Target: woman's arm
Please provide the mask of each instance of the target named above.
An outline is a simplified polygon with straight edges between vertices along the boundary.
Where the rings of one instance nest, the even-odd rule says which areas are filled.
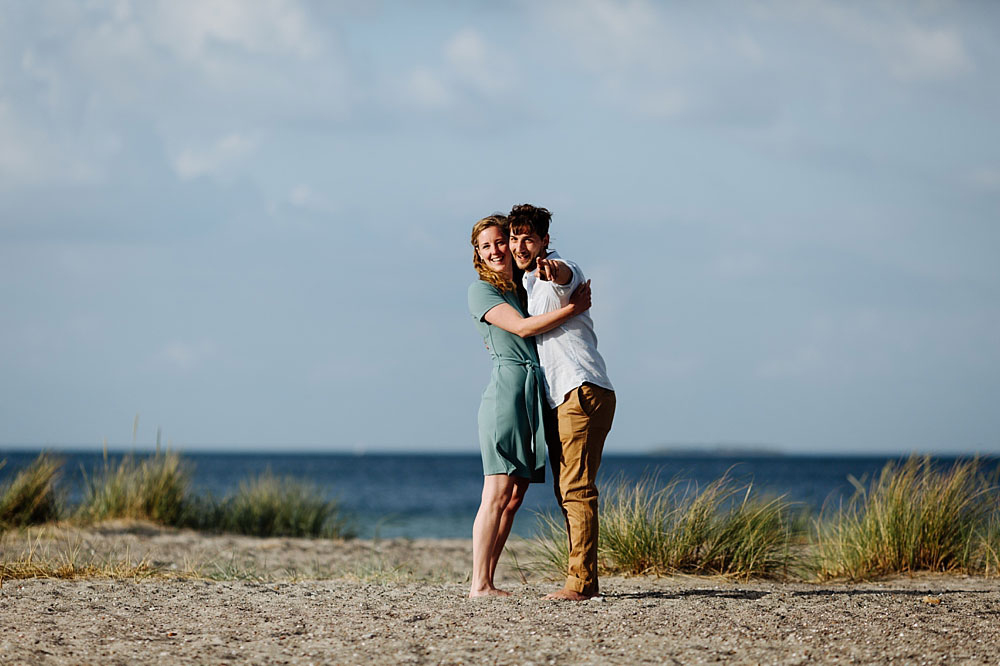
[[[485,313],[484,319],[489,323],[524,338],[547,332],[557,327],[569,319],[589,309],[591,305],[590,284],[589,279],[574,291],[568,304],[550,312],[532,316],[525,318],[512,306],[506,303],[496,305]]]

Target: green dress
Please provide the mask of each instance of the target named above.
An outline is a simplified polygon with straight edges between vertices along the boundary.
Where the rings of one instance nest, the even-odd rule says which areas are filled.
[[[545,482],[545,452],[544,407],[546,403],[544,378],[539,364],[534,340],[522,338],[486,322],[483,318],[490,309],[502,303],[510,304],[523,316],[527,317],[514,291],[502,293],[485,281],[477,280],[468,289],[469,310],[477,328],[489,349],[493,364],[490,382],[483,394],[478,416],[479,433],[484,475],[503,474],[528,478],[534,483]]]

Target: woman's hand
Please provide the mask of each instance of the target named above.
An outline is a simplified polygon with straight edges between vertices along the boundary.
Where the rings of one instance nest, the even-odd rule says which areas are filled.
[[[524,318],[521,313],[508,303],[497,304],[484,314],[483,318],[486,322],[523,338],[529,337],[550,331],[574,316],[582,313],[591,307],[591,300],[590,281],[588,280],[575,289],[567,304],[556,310]]]
[[[590,279],[580,284],[574,291],[570,297],[569,302],[574,308],[575,314],[581,313],[589,309],[592,304],[592,297],[590,283]]]

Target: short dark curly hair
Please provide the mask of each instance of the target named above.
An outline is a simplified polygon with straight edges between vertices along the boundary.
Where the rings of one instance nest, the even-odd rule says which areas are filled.
[[[529,204],[520,204],[513,207],[508,217],[508,227],[511,233],[519,234],[526,233],[536,233],[540,238],[544,238],[548,233],[552,215],[549,210]]]

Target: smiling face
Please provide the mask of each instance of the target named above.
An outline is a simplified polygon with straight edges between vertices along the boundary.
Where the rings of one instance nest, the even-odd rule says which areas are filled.
[[[535,270],[537,258],[546,256],[549,240],[548,233],[543,237],[529,227],[519,229],[511,228],[509,244],[512,255],[519,269],[530,272]]]
[[[480,258],[487,267],[496,272],[509,277],[512,273],[512,264],[507,234],[499,226],[489,226],[478,234],[476,245],[476,250]]]

